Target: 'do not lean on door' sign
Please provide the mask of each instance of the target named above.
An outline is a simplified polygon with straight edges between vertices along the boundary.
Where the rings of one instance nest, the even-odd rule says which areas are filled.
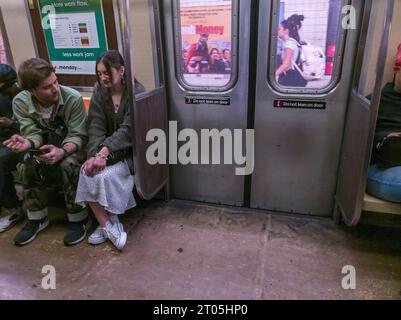
[[[274,107],[276,108],[280,108],[301,109],[317,109],[319,110],[326,109],[326,102],[324,101],[309,101],[289,100],[274,100]]]
[[[53,65],[56,69],[56,74],[85,75],[95,75],[95,59],[102,53],[107,50],[107,42],[105,29],[105,25],[101,0],[39,0],[39,6],[45,38],[50,60]]]

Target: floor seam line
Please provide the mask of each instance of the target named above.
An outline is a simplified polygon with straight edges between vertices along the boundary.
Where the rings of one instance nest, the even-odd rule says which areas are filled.
[[[267,218],[267,222],[264,223],[264,231],[262,241],[262,245],[260,251],[260,255],[259,253],[261,263],[256,276],[256,287],[254,288],[253,297],[254,300],[258,300],[263,299],[264,292],[263,291],[263,285],[265,277],[265,266],[267,258],[267,254],[266,250],[267,244],[270,240],[271,238],[272,226],[271,219],[271,215],[269,214]]]

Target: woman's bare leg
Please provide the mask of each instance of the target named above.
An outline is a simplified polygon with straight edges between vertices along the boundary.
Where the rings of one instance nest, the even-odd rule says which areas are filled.
[[[107,220],[108,222],[110,218],[108,213],[99,203],[93,202],[88,202],[88,203],[92,210],[100,226],[103,228],[105,227]]]

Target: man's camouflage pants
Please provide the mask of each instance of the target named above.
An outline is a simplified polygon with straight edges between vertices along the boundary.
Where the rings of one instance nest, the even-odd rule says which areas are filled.
[[[47,190],[48,186],[60,186],[64,193],[64,198],[68,213],[67,212],[69,222],[78,222],[86,219],[88,215],[87,208],[83,208],[79,205],[75,204],[75,197],[82,161],[78,160],[77,152],[71,156],[53,165],[42,164],[34,159],[27,159],[18,165],[18,174],[23,185],[24,191],[23,190],[24,200],[27,210],[28,219],[33,220],[37,220],[42,219],[48,215],[48,205]]]

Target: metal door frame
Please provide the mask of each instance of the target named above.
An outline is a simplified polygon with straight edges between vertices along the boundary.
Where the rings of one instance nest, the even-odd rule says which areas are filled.
[[[159,4],[158,0],[148,0],[149,9],[154,8],[150,11],[151,35],[151,39],[156,43],[156,49],[152,45],[154,61],[158,63],[155,66],[155,81],[156,89],[146,92],[135,97],[133,90],[133,84],[128,86],[128,90],[131,107],[132,135],[133,159],[135,174],[135,184],[139,195],[146,200],[150,200],[164,187],[168,184],[169,176],[168,166],[164,165],[157,165],[158,168],[163,167],[159,171],[160,175],[156,177],[158,181],[154,181],[153,185],[148,183],[152,176],[152,170],[149,170],[150,166],[144,158],[146,153],[144,149],[147,145],[139,135],[137,130],[140,126],[142,121],[153,123],[156,121],[155,125],[167,132],[167,107],[165,82],[163,53]],[[131,31],[130,2],[129,0],[117,1],[118,14],[121,31],[123,55],[126,63],[127,79],[135,79],[134,60],[132,37]],[[141,105],[145,105],[155,97],[159,97],[156,103],[152,103],[146,107],[153,106],[163,113],[161,117],[165,117],[165,121],[158,119],[149,112],[145,113],[138,109]],[[169,197],[168,188],[165,197]]]

